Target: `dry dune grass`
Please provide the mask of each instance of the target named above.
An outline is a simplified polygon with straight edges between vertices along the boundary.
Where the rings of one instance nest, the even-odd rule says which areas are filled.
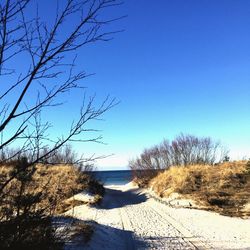
[[[192,199],[203,207],[207,209],[219,212],[223,214],[235,216],[250,216],[250,211],[247,204],[250,202],[250,163],[245,161],[240,161],[236,162],[228,162],[213,166],[207,165],[192,165],[184,167],[180,167],[174,166],[167,170],[159,174],[151,180],[150,185],[156,194],[162,197],[168,197],[173,193],[179,193],[184,198]]]
[[[88,188],[90,178],[76,168],[70,165],[48,166],[44,165],[30,166],[23,168],[25,161],[20,160],[8,165],[0,165],[0,184],[6,183],[12,176],[16,176],[4,188],[0,195],[1,204],[0,205],[0,241],[1,249],[34,249],[61,249],[63,243],[64,235],[57,232],[52,219],[55,216],[60,214],[65,206],[64,202],[68,198],[82,190]],[[84,227],[83,233],[88,235],[88,227]],[[72,206],[78,204],[69,204]]]
[[[56,204],[55,208],[55,212],[61,212],[63,207],[65,206],[64,201],[69,198],[73,195],[83,190],[88,188],[89,176],[79,172],[76,168],[70,165],[43,166],[37,166],[37,170],[33,177],[35,182],[40,184],[38,188],[42,189],[42,188],[46,187],[46,194],[44,202],[47,202]]]
[[[58,165],[54,166],[40,165],[28,167],[16,176],[5,188],[1,194],[0,215],[0,245],[4,248],[12,247],[15,249],[16,245],[21,246],[25,249],[29,249],[28,246],[34,247],[37,249],[60,249],[63,244],[63,240],[72,235],[72,229],[74,235],[78,233],[87,241],[91,236],[93,232],[92,226],[84,223],[77,225],[64,226],[69,227],[65,232],[58,233],[53,225],[51,218],[59,217],[63,218],[63,213],[76,206],[84,204],[82,201],[70,200],[69,198],[78,193],[84,190],[88,190],[95,191],[97,197],[102,196],[98,195],[98,191],[102,191],[103,186],[83,172],[71,165]],[[16,169],[13,165],[0,166],[0,182],[7,181]],[[96,200],[96,203],[100,202],[101,198]]]
[[[75,194],[85,189],[89,188],[90,178],[89,176],[79,171],[78,169],[71,165],[60,165],[52,166],[40,165],[36,165],[36,170],[32,176],[32,178],[28,185],[26,186],[24,194],[33,196],[37,194],[41,193],[40,201],[36,203],[34,208],[31,210],[44,209],[45,213],[49,215],[56,215],[66,210],[64,209],[80,204],[65,204],[66,200]],[[20,180],[15,179],[10,182],[5,191],[9,198],[14,200],[17,195],[17,190],[19,190],[21,185]],[[7,179],[9,175],[10,175],[14,168],[13,166],[0,166],[0,174],[2,179]],[[11,206],[12,202],[6,202],[6,206]],[[0,210],[5,209],[3,203]],[[14,207],[9,208],[15,213]]]

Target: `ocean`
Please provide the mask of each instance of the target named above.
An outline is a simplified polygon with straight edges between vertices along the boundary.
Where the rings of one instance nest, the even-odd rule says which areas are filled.
[[[114,171],[93,171],[92,173],[95,178],[105,185],[123,185],[129,183],[132,179],[132,171],[130,170],[118,170]]]

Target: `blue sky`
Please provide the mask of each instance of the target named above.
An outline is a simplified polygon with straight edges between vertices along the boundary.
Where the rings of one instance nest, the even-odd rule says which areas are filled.
[[[121,103],[104,115],[104,120],[95,122],[89,125],[102,130],[103,140],[108,145],[90,144],[78,144],[73,147],[80,153],[103,155],[115,154],[110,157],[96,162],[100,169],[127,167],[128,160],[137,156],[145,148],[161,142],[165,138],[170,140],[180,133],[188,133],[200,136],[209,136],[222,142],[231,152],[231,158],[250,157],[250,16],[250,1],[246,0],[150,0],[125,0],[123,5],[108,10],[107,16],[113,16],[127,15],[127,17],[110,25],[110,30],[117,30],[124,29],[124,32],[115,35],[112,41],[94,44],[80,50],[78,54],[78,67],[96,75],[85,79],[84,84],[89,95],[96,93],[98,100],[102,100],[107,95],[114,97]],[[62,133],[71,125],[65,121],[77,114],[77,108],[83,94],[79,92],[73,92],[64,97],[70,102],[63,108],[59,108],[53,116],[57,121],[51,133],[55,132]],[[52,116],[48,111],[46,118]]]
[[[163,138],[172,139],[181,132],[194,134],[200,136],[210,136],[216,140],[220,140],[231,151],[230,155],[233,159],[250,155],[250,109],[250,1],[190,1],[145,1],[127,1],[118,9],[129,16],[115,25],[126,29],[123,33],[117,35],[115,39],[107,44],[100,44],[90,49],[86,52],[88,56],[95,59],[86,63],[86,69],[97,74],[86,82],[90,90],[102,95],[109,94],[122,102],[105,116],[105,122],[99,125],[103,130],[104,140],[109,144],[106,146],[92,146],[87,150],[95,150],[106,153],[114,153],[114,156],[99,162],[100,166],[125,166],[128,159],[136,156],[146,147],[159,143]],[[78,147],[85,149],[83,145]]]

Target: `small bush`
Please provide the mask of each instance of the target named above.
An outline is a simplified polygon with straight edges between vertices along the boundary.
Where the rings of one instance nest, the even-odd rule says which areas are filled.
[[[91,177],[91,179],[90,177],[87,183],[87,188],[89,192],[95,195],[95,194],[97,195],[104,196],[105,192],[105,187],[104,189],[103,184]]]

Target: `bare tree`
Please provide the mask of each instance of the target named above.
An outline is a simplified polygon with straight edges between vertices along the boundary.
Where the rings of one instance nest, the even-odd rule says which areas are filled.
[[[83,97],[83,104],[79,111],[79,117],[71,123],[71,128],[58,138],[48,137],[47,130],[53,125],[49,122],[42,123],[39,115],[47,109],[63,104],[59,101],[61,95],[74,90],[84,90],[82,82],[88,75],[83,71],[76,71],[76,53],[83,46],[99,41],[109,41],[117,31],[107,32],[103,27],[117,19],[105,19],[102,14],[106,9],[121,4],[115,0],[71,0],[57,1],[54,20],[46,23],[46,18],[42,19],[39,12],[42,1],[36,4],[36,15],[32,16],[30,7],[34,9],[35,0],[7,0],[0,3],[0,77],[1,81],[0,96],[0,128],[1,138],[0,149],[3,155],[5,150],[18,142],[19,152],[9,152],[8,158],[1,158],[6,161],[21,153],[32,155],[29,166],[42,161],[59,149],[67,142],[100,142],[102,138],[98,136],[85,138],[81,135],[97,130],[85,126],[89,121],[97,119],[115,104],[115,100],[108,97],[97,107],[95,107],[95,97]],[[12,175],[0,188],[1,191],[16,175]],[[20,69],[16,68],[16,61],[23,61]],[[68,24],[70,19],[71,27],[65,31],[64,26]]]
[[[47,249],[52,247],[53,242],[49,240],[53,230],[51,226],[50,213],[56,205],[58,201],[57,197],[65,197],[65,190],[61,190],[59,183],[57,188],[53,188],[53,196],[47,197],[49,203],[45,206],[42,202],[46,197],[46,191],[52,177],[39,178],[49,172],[37,169],[36,163],[50,164],[61,163],[76,163],[88,169],[93,168],[90,161],[96,159],[95,155],[88,157],[78,157],[68,143],[81,142],[103,142],[98,130],[90,126],[91,122],[99,119],[104,113],[115,105],[116,101],[108,97],[97,105],[95,96],[86,97],[83,80],[90,75],[79,69],[77,56],[81,48],[99,41],[109,41],[114,33],[119,32],[107,30],[106,26],[119,18],[107,18],[106,10],[121,4],[117,0],[71,0],[51,1],[49,6],[50,16],[45,16],[41,9],[46,2],[35,0],[8,0],[0,2],[0,152],[0,245],[4,247],[14,247],[29,249],[27,244],[31,244],[32,248]],[[42,120],[50,110],[56,112],[57,107],[64,104],[65,93],[69,93],[75,91],[82,91],[82,104],[79,108],[79,115],[69,122],[69,130],[52,136],[49,132],[54,125],[52,120]],[[86,178],[76,169],[71,173],[79,189],[83,186],[82,179]],[[68,192],[68,196],[78,190],[68,185],[73,189]],[[11,166],[7,168],[3,166],[11,162]],[[45,184],[37,179],[45,180]],[[42,244],[47,241],[46,246]],[[65,176],[65,181],[69,178]]]
[[[139,180],[138,182],[144,185],[161,170],[167,169],[171,166],[184,166],[196,164],[209,164],[213,165],[216,162],[221,162],[225,157],[228,152],[222,146],[219,142],[214,141],[209,137],[200,138],[192,135],[188,135],[180,134],[170,144],[166,139],[160,144],[144,150],[142,154],[134,160],[129,161],[129,167],[133,170],[134,174]]]
[[[173,140],[171,145],[172,165],[181,165],[204,164],[209,164],[213,165],[216,161],[220,163],[224,157],[225,150],[219,142],[213,140],[209,137],[200,138],[192,135],[187,135],[181,134]]]

